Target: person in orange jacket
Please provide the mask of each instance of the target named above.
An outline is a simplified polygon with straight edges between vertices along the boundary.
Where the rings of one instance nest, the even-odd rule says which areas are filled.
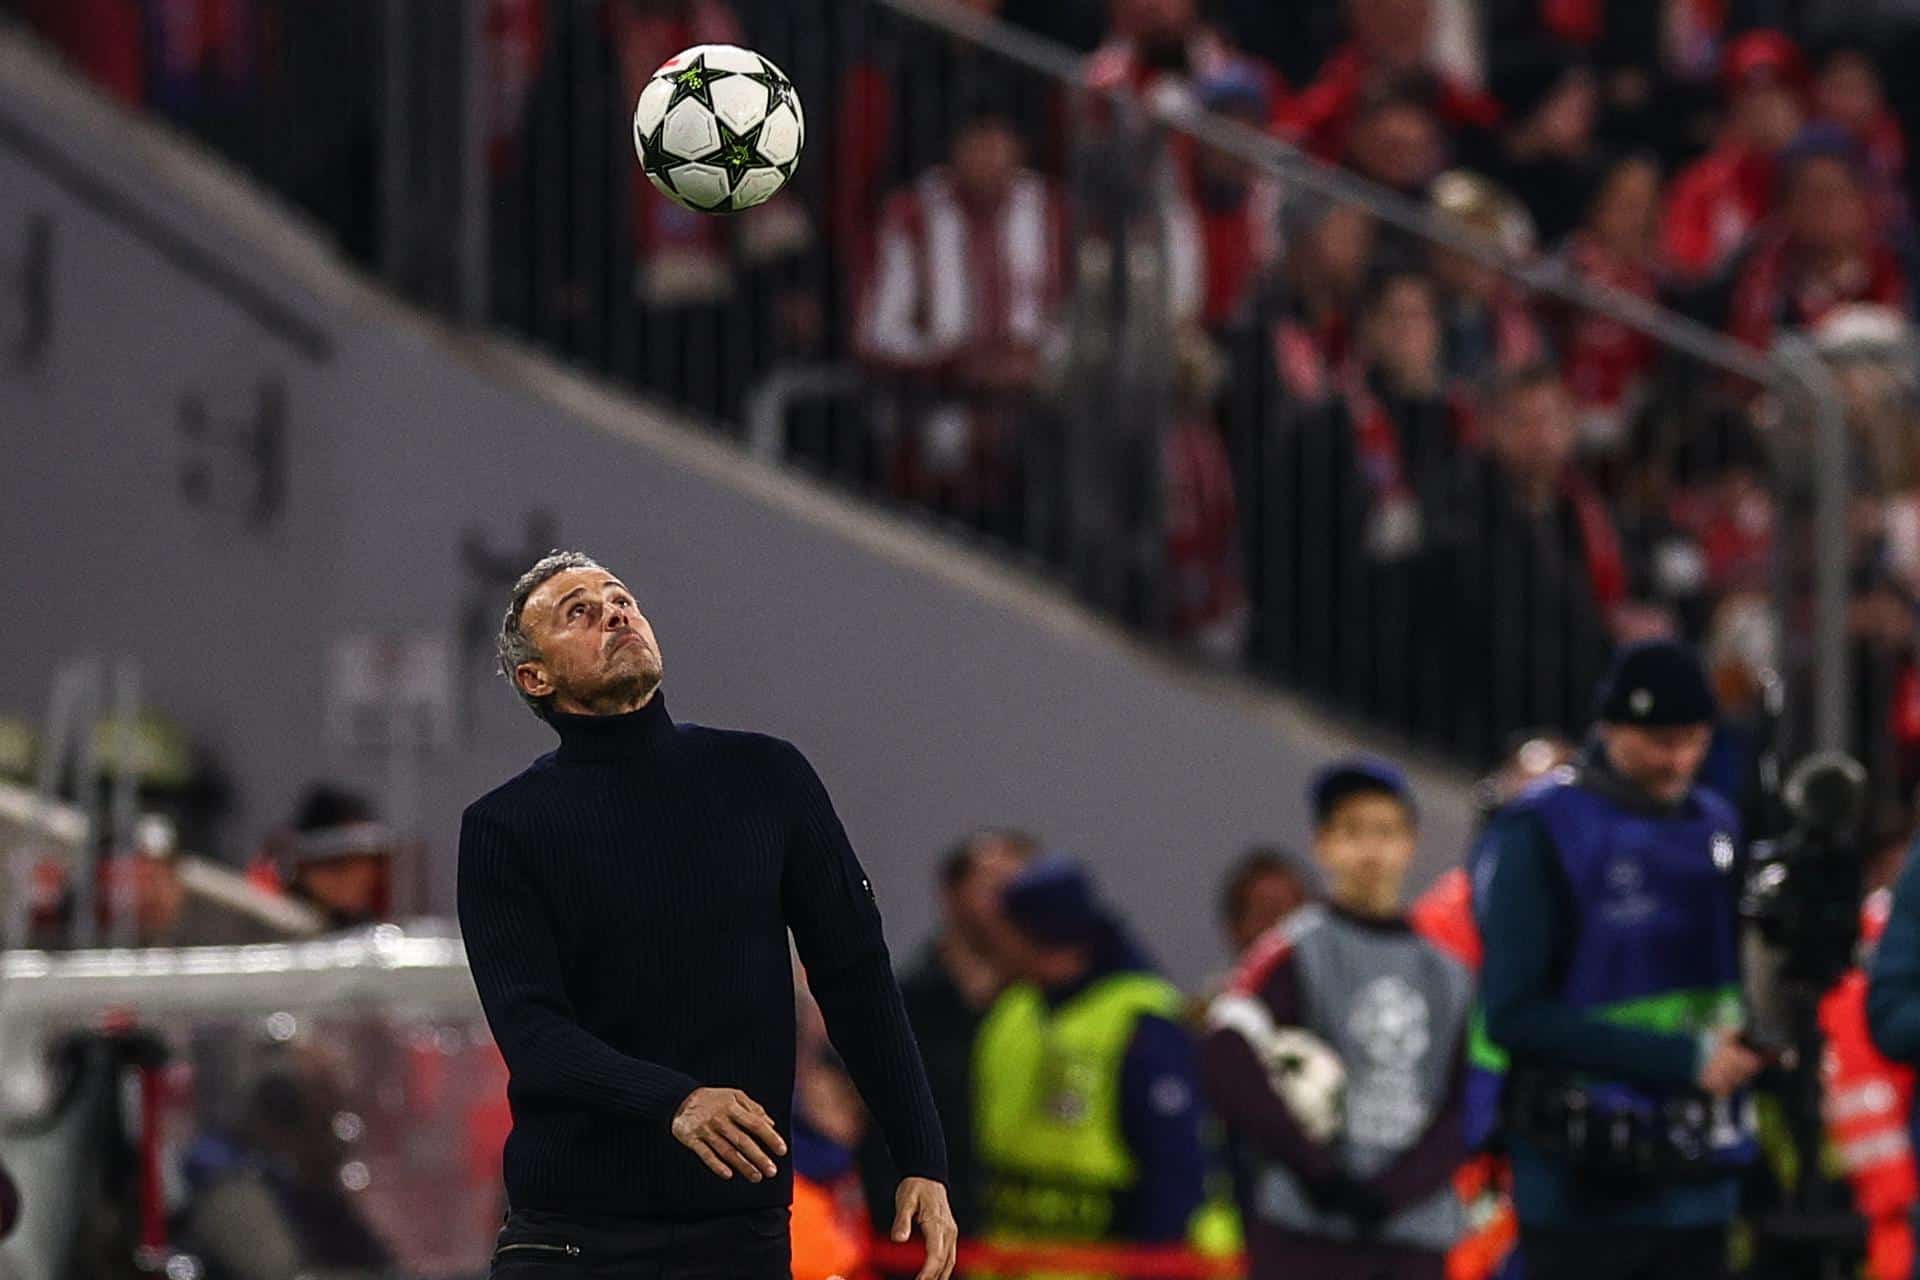
[[[1471,1133],[1474,1150],[1455,1178],[1455,1186],[1466,1209],[1466,1231],[1448,1255],[1446,1280],[1519,1280],[1517,1251],[1518,1227],[1510,1196],[1510,1174],[1506,1158],[1489,1134]],[[1446,872],[1416,900],[1409,914],[1415,931],[1477,973],[1482,959],[1482,943],[1472,908],[1474,853],[1471,849],[1464,863]],[[1490,817],[1533,782],[1574,759],[1574,745],[1551,733],[1524,734],[1498,767],[1478,784],[1475,797],[1484,816]],[[1497,1100],[1498,1079],[1475,1067],[1469,1086],[1469,1126],[1477,1131],[1490,1128],[1486,1120],[1475,1123],[1473,1114],[1489,1112]]]
[[[1868,1225],[1866,1273],[1873,1280],[1908,1280],[1915,1272],[1915,1237],[1912,1214],[1920,1198],[1920,1186],[1908,1124],[1915,1095],[1915,1069],[1894,1063],[1881,1053],[1870,1036],[1867,1011],[1868,975],[1872,950],[1886,928],[1892,904],[1892,890],[1883,886],[1870,893],[1863,904],[1861,923],[1862,960],[1822,1000],[1818,1016],[1826,1041],[1824,1112],[1828,1144],[1853,1193],[1854,1205]]]

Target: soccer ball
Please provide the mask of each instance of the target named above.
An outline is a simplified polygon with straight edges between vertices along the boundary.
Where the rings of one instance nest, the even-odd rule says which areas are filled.
[[[1299,1028],[1278,1028],[1260,1049],[1272,1087],[1310,1138],[1324,1144],[1338,1133],[1343,1125],[1346,1075],[1341,1058],[1322,1040]]]
[[[1217,997],[1208,1010],[1209,1026],[1235,1031],[1250,1045],[1266,1071],[1269,1085],[1307,1135],[1316,1142],[1328,1142],[1342,1130],[1345,1122],[1346,1068],[1336,1051],[1324,1041],[1299,1027],[1275,1025],[1266,1006],[1252,997],[1232,992]]]
[[[732,213],[762,204],[781,190],[795,171],[804,142],[804,117],[793,83],[772,63],[756,52],[729,45],[708,44],[691,47],[667,61],[654,73],[639,96],[634,116],[634,141],[644,172],[660,192],[688,209],[704,213]]]

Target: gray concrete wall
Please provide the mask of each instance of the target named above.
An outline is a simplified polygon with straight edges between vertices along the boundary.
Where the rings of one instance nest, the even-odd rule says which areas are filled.
[[[1346,742],[1285,701],[1230,680],[1196,677],[1141,651],[1059,598],[947,543],[768,470],[729,448],[501,344],[445,332],[358,282],[282,215],[206,162],[56,80],[19,46],[0,38],[0,279],[16,277],[32,220],[52,226],[52,338],[35,360],[0,352],[0,534],[10,619],[0,630],[0,712],[38,716],[57,660],[78,652],[131,652],[143,659],[148,693],[218,755],[236,784],[224,854],[243,854],[315,776],[382,785],[383,764],[328,748],[321,730],[324,658],[337,634],[360,629],[457,632],[470,601],[459,545],[472,529],[500,548],[517,545],[529,510],[550,510],[561,542],[590,549],[634,585],[662,640],[676,716],[787,735],[814,758],[875,880],[899,952],[930,925],[932,866],[942,845],[976,823],[1019,823],[1086,857],[1177,977],[1193,979],[1220,961],[1210,906],[1220,868],[1249,840],[1304,841],[1302,786],[1312,767]],[[450,747],[421,763],[417,781],[434,906],[450,904],[454,835],[461,806],[552,742],[498,681],[477,673],[460,683],[466,720]],[[277,516],[256,529],[244,517],[254,471],[180,426],[185,395],[244,418],[260,381],[285,386],[286,491]],[[1469,819],[1459,779],[1423,772],[1429,870],[1456,857]],[[317,340],[288,341],[259,320],[277,304],[313,327]],[[20,290],[0,295],[0,336],[21,328]],[[210,506],[186,497],[194,474],[210,480]]]

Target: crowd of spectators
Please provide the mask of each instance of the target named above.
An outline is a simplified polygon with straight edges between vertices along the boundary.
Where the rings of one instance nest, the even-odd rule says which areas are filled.
[[[1920,554],[1911,344],[1913,195],[1905,141],[1920,105],[1886,71],[1913,30],[1847,24],[1849,6],[1693,0],[1608,5],[1597,0],[963,0],[1082,55],[1079,86],[1065,85],[879,3],[811,0],[488,0],[485,28],[495,316],[571,357],[773,441],[792,459],[1031,552],[1101,604],[1216,660],[1247,664],[1338,705],[1479,762],[1520,725],[1577,726],[1598,667],[1619,642],[1669,632],[1702,642],[1735,685],[1790,654],[1761,618],[1782,544],[1796,543],[1804,415],[1599,313],[1523,291],[1511,274],[1413,236],[1165,126],[1163,116],[1190,107],[1265,132],[1406,198],[1512,262],[1555,262],[1573,279],[1675,309],[1759,352],[1789,330],[1812,333],[1837,363],[1856,430],[1852,636],[1871,669],[1862,746],[1920,776],[1920,686],[1909,659]],[[701,218],[656,195],[616,131],[597,127],[669,53],[702,40],[754,43],[795,75],[814,130],[792,194],[738,219]],[[232,103],[302,66],[283,8],[269,0],[92,0],[80,6],[12,1],[102,83],[223,143]],[[370,95],[315,95],[330,167],[289,188],[356,247],[355,217],[327,211],[361,185],[346,169],[376,153]]]

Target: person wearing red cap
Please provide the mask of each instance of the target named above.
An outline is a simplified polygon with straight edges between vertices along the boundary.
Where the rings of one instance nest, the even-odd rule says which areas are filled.
[[[1726,262],[1765,215],[1773,201],[1776,155],[1795,138],[1804,117],[1804,65],[1797,45],[1777,31],[1760,30],[1742,36],[1728,47],[1722,63],[1721,80],[1728,110],[1714,149],[1679,172],[1671,185],[1664,217],[1661,248],[1668,265],[1685,278],[1707,277]]]

